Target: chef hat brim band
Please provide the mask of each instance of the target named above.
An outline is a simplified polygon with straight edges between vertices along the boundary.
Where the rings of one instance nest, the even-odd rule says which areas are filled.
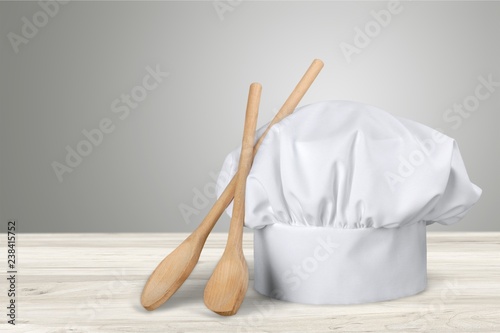
[[[254,231],[254,250],[255,290],[264,295],[291,302],[315,304],[351,304],[382,301],[412,295],[423,291],[426,287],[426,222],[419,222],[404,227],[394,228],[338,229],[324,227],[307,227],[273,224]]]

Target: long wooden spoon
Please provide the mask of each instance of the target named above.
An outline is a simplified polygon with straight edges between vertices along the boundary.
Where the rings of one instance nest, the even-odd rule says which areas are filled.
[[[246,112],[243,139],[235,189],[232,218],[231,219],[228,239],[224,253],[207,284],[204,293],[204,301],[207,307],[218,314],[226,316],[233,315],[237,312],[245,296],[248,286],[248,269],[246,261],[244,257],[242,246],[242,241],[245,211],[245,197],[246,179],[250,170],[253,160],[253,148],[261,91],[261,85],[257,83],[253,83],[250,87]]]
[[[237,174],[235,175],[221,195],[217,200],[207,215],[196,229],[172,252],[160,262],[147,281],[142,292],[141,299],[141,304],[148,310],[154,310],[169,299],[179,288],[191,273],[198,261],[203,247],[209,234],[224,211],[233,199],[235,191]],[[254,148],[254,156],[267,133],[272,126],[293,112],[323,67],[323,61],[316,59],[312,63],[291,94],[268,126],[265,132],[259,139]]]

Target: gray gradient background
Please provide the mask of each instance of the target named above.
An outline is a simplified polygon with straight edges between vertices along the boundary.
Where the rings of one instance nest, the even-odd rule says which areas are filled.
[[[240,144],[248,86],[253,81],[262,82],[263,92],[259,125],[269,121],[290,92],[313,58],[323,59],[326,66],[300,105],[327,99],[355,100],[378,106],[397,116],[407,117],[444,131],[458,141],[470,178],[483,189],[483,197],[462,222],[449,227],[431,226],[430,230],[500,231],[497,212],[500,194],[499,126],[500,88],[455,130],[443,118],[444,111],[474,92],[478,76],[491,74],[500,82],[500,2],[403,2],[404,9],[349,65],[338,47],[341,42],[353,42],[355,26],[362,27],[371,20],[370,10],[386,8],[387,2],[243,2],[221,20],[209,2],[75,2],[62,6],[58,14],[15,54],[7,38],[9,32],[20,33],[23,16],[30,17],[41,8],[33,2],[0,2],[0,221],[17,218],[21,232],[60,232],[191,231],[199,223],[214,199],[187,222],[179,212],[179,204],[191,205],[194,189],[201,189],[213,182],[210,173],[217,173],[227,153]],[[61,184],[51,168],[52,161],[64,161],[66,144],[74,147],[83,137],[81,130],[95,128],[104,117],[112,118],[116,128],[71,174],[66,174]],[[142,82],[147,67],[158,65],[171,75],[122,121],[110,109],[111,102]],[[214,230],[227,231],[228,219],[225,214]]]

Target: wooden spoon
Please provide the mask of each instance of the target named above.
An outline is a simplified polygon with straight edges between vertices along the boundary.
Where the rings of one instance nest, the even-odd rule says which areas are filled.
[[[237,175],[235,175],[221,195],[217,200],[207,215],[196,229],[178,247],[160,262],[147,281],[142,292],[141,299],[141,304],[148,310],[154,310],[169,299],[178,289],[184,282],[191,273],[198,261],[203,247],[209,234],[224,211],[233,199],[235,191]],[[254,156],[271,127],[293,112],[323,67],[323,61],[316,59],[312,63],[291,94],[268,126],[265,132],[259,139],[254,148]]]
[[[246,112],[242,147],[238,169],[231,222],[226,247],[224,253],[207,284],[204,293],[204,301],[207,307],[218,314],[226,316],[233,315],[237,312],[245,296],[248,285],[248,269],[246,261],[244,257],[242,246],[242,241],[245,211],[245,196],[246,180],[253,161],[253,148],[261,91],[261,85],[257,83],[253,83],[250,87]]]

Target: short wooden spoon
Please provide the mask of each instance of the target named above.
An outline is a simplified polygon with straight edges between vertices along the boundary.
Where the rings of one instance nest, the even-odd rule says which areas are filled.
[[[228,239],[224,253],[207,284],[204,293],[204,302],[209,309],[221,315],[227,316],[234,315],[238,310],[244,299],[248,285],[248,269],[242,248],[242,241],[245,211],[245,197],[246,179],[250,170],[253,160],[253,148],[261,91],[261,86],[257,83],[253,83],[250,87],[247,106],[242,146],[238,170],[237,179]]]

